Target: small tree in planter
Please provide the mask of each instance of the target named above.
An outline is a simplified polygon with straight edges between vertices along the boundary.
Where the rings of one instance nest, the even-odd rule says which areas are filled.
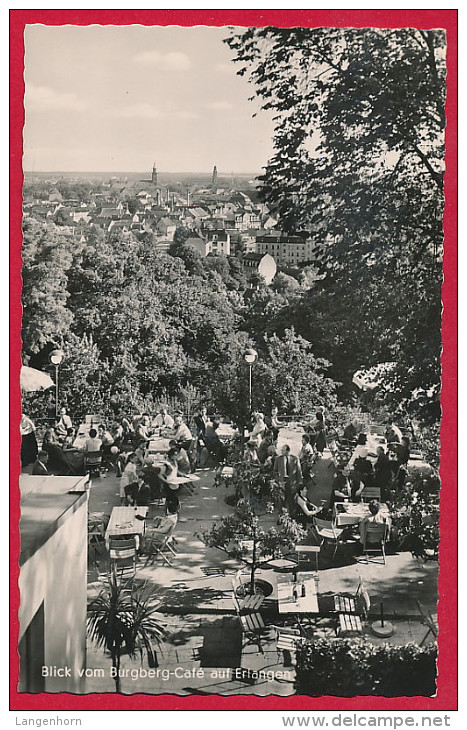
[[[255,584],[255,572],[271,558],[278,557],[285,552],[293,549],[295,545],[306,537],[306,531],[285,512],[280,518],[280,527],[272,527],[266,531],[260,526],[258,517],[254,513],[249,503],[243,499],[237,506],[234,514],[224,517],[219,524],[215,522],[210,530],[203,531],[196,536],[203,541],[206,546],[217,548],[238,559],[250,568],[250,580],[246,587],[247,592],[255,593],[257,588]],[[250,543],[250,548],[244,543]]]
[[[439,495],[440,483],[437,475],[424,476],[416,473],[410,475],[403,489],[395,494],[389,505],[391,510],[394,530],[396,534],[400,549],[410,551],[414,557],[420,557],[426,560],[437,558],[439,541]]]
[[[167,634],[158,614],[159,603],[154,600],[153,593],[141,588],[127,593],[118,578],[111,575],[99,595],[91,601],[88,607],[87,625],[90,637],[98,647],[102,647],[108,651],[111,658],[116,690],[120,694],[121,686],[119,673],[121,657],[125,651],[132,660],[138,653],[142,658],[145,653],[149,664],[153,667],[157,666],[157,657],[155,647],[159,645]]]

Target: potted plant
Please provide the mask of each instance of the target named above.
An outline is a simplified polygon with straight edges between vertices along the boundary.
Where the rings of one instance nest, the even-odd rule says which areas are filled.
[[[166,631],[158,611],[159,603],[155,601],[153,591],[148,591],[143,587],[128,592],[116,576],[109,576],[100,594],[92,600],[88,607],[87,625],[90,638],[95,642],[98,647],[102,647],[110,653],[116,690],[117,694],[121,692],[121,685],[119,673],[122,653],[127,653],[133,660],[138,653],[142,658],[145,653],[149,664],[153,667],[157,666],[157,657],[155,647],[159,645],[166,636]]]
[[[295,545],[306,537],[306,532],[299,524],[289,517],[285,510],[279,519],[279,526],[264,531],[248,500],[240,500],[233,515],[223,517],[220,523],[214,523],[210,530],[206,530],[197,535],[208,547],[215,547],[238,559],[250,568],[250,581],[242,587],[245,592],[254,593],[259,590],[255,576],[256,571],[274,557],[293,549]]]

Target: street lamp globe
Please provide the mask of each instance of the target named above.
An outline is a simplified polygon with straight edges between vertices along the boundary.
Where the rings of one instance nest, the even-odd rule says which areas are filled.
[[[55,366],[59,366],[62,362],[65,356],[63,350],[59,349],[53,349],[49,354],[49,361]]]
[[[252,365],[256,360],[258,356],[257,352],[253,349],[249,348],[250,349],[246,349],[243,355],[245,361],[248,365]]]

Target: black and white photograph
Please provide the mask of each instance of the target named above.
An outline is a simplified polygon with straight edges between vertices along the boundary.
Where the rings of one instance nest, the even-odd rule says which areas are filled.
[[[18,693],[284,697],[435,697],[437,692],[442,311],[447,36],[444,27],[336,27],[30,24],[25,26],[21,279],[21,423]],[[455,500],[456,485],[443,483],[443,499]]]

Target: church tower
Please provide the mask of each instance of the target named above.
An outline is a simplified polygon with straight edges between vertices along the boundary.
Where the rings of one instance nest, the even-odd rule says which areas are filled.
[[[218,175],[217,170],[217,166],[214,166],[212,176],[212,185],[213,187],[217,185],[217,179]]]
[[[158,182],[158,180],[157,171],[156,166],[154,162],[153,166],[151,178],[151,182],[157,186]]]

